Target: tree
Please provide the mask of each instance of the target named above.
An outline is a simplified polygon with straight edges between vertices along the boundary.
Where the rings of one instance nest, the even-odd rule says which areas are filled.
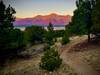
[[[90,41],[91,28],[93,24],[92,25],[91,13],[92,15],[92,10],[95,4],[95,0],[77,0],[76,3],[77,8],[74,13],[74,15],[72,19],[72,27],[71,28],[73,29],[71,29],[73,33],[75,32],[77,34],[82,34],[80,33],[85,34],[87,33],[88,35],[88,41]]]
[[[5,24],[6,22],[6,24],[4,25],[10,29],[11,28],[12,30],[13,26],[13,22],[15,21],[15,16],[14,15],[16,12],[14,8],[13,8],[9,5],[7,9],[6,10],[6,16],[7,16]],[[8,24],[7,25],[7,23],[8,23]]]
[[[69,32],[67,31],[66,31],[62,38],[62,43],[61,41],[62,45],[64,45],[70,42],[69,36]]]
[[[13,23],[15,19],[14,14],[16,13],[14,9],[9,5],[7,9],[6,7],[2,0],[0,2],[0,46],[1,50],[5,48],[10,44],[8,43],[12,43],[11,42],[9,39],[9,35],[10,31],[13,29]]]
[[[31,27],[27,27],[25,30],[25,34],[24,38],[25,36],[25,41],[26,45],[29,44],[34,44],[36,42],[43,42],[44,40],[44,36],[45,30],[41,27],[37,26],[33,26]]]
[[[99,22],[100,18],[100,0],[96,0],[96,4],[93,9],[92,14],[92,18],[93,24],[92,29],[93,35],[94,33],[97,37],[99,35],[100,37],[100,20]]]
[[[72,22],[70,23],[71,25],[70,29],[71,27],[71,33],[73,33],[77,35],[81,35],[86,33],[86,25],[85,18],[84,5],[84,1],[82,0],[77,0],[76,3],[77,8],[74,12],[74,16],[72,18]]]
[[[50,22],[47,28],[49,29],[47,30],[52,32],[54,29],[52,23]]]
[[[46,51],[42,57],[41,59],[40,66],[41,68],[49,71],[53,71],[58,68],[59,68],[62,63],[62,59],[60,57],[58,53],[55,49],[51,48],[53,49],[46,50]]]
[[[85,0],[84,4],[85,8],[84,10],[85,14],[85,18],[86,26],[88,33],[88,41],[90,41],[90,37],[91,39],[90,35],[92,32],[91,33],[91,28],[93,25],[92,20],[92,16],[91,18],[92,14],[92,11],[95,4],[95,0]]]
[[[3,2],[4,1],[0,1],[0,30],[3,25],[5,18],[5,12],[6,8]]]
[[[10,46],[10,49],[14,49],[22,47],[24,44],[24,33],[19,29],[12,29],[9,34],[10,38],[9,40],[11,41],[9,48]]]
[[[15,18],[13,14],[17,13],[16,12],[15,9],[10,6],[10,4],[6,9],[6,7],[3,2],[2,0],[0,2],[0,29],[9,29],[13,28],[13,23],[15,20]]]
[[[13,29],[13,23],[15,20],[14,14],[16,13],[14,9],[15,8],[13,8],[9,5],[10,6],[6,7],[2,0],[0,2],[0,60],[2,60],[3,58],[3,61],[6,56],[7,58],[10,54],[14,53],[10,50],[12,46],[12,44],[11,46],[12,40],[15,38],[11,39],[13,37],[10,37],[10,34]]]
[[[55,30],[54,32],[55,38],[57,38],[61,37],[65,34],[65,30]]]
[[[53,45],[54,44],[53,37],[54,39],[53,34],[54,33],[52,33],[48,31],[47,31],[45,35],[45,42],[50,45]]]
[[[53,45],[54,44],[54,40],[55,36],[54,33],[54,29],[52,23],[49,23],[48,28],[47,26],[48,30],[45,36],[46,43],[47,42],[49,45]]]

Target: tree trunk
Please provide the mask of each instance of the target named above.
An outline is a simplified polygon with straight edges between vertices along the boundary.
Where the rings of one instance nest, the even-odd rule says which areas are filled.
[[[90,32],[89,30],[88,32],[88,42],[90,42],[91,41]]]

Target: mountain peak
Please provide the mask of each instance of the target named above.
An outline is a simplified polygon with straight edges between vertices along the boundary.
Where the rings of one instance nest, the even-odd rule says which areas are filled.
[[[51,13],[53,14],[47,15],[42,16],[44,15],[38,15],[32,18],[29,18],[17,19],[16,20],[14,23],[14,26],[18,26],[25,25],[23,26],[34,25],[48,25],[50,21],[51,22],[53,23],[51,24],[58,25],[67,25],[71,20],[71,16],[67,15],[69,16],[63,15],[59,15],[55,13]]]
[[[55,13],[51,13],[50,16],[56,16],[59,15]]]

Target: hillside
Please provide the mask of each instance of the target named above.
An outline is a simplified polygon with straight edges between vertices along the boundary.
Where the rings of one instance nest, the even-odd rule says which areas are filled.
[[[69,64],[74,70],[77,74],[78,75],[99,75],[100,73],[100,46],[99,48],[100,44],[98,43],[99,44],[92,43],[88,43],[87,40],[87,36],[83,36],[81,37],[77,36],[72,38],[71,37],[71,42],[67,45],[66,45],[61,48],[60,47],[61,53],[61,57],[65,63]]]
[[[67,25],[71,20],[71,16],[69,15],[60,15],[53,13],[54,14],[46,15],[44,16],[40,15],[30,18],[16,18],[16,21],[14,22],[14,26],[21,26],[34,25],[48,25],[49,23],[50,22],[55,25]]]
[[[87,43],[87,36],[80,36],[82,37],[77,36],[76,37],[72,37],[70,38],[71,42],[69,44],[61,46],[58,42],[56,45],[56,48],[60,49],[59,50],[60,55],[63,60],[63,63],[59,69],[54,71],[55,72],[48,72],[44,70],[42,70],[40,69],[38,64],[39,64],[41,56],[44,54],[40,52],[38,53],[40,54],[33,55],[32,58],[28,59],[22,59],[15,61],[17,62],[11,63],[7,63],[6,67],[0,72],[0,74],[5,75],[10,75],[8,74],[13,75],[67,75],[65,74],[70,75],[99,75],[100,71],[100,47],[98,46],[99,44],[94,45],[92,44]],[[34,47],[34,46],[29,49],[32,50],[34,49],[32,48],[37,48],[41,47],[41,45],[37,45],[37,46]],[[84,43],[85,47],[83,45]]]

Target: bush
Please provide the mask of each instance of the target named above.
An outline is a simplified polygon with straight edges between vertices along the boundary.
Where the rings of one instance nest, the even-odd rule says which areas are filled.
[[[47,50],[44,54],[44,56],[42,56],[40,66],[41,68],[49,71],[52,71],[60,67],[61,63],[62,63],[62,59],[60,59],[60,57],[58,53],[58,52],[53,49],[51,49]]]
[[[53,41],[54,37],[54,32],[51,32],[49,31],[45,33],[45,42],[50,45],[53,45],[54,43],[54,39]]]
[[[11,42],[9,47],[11,48],[9,49],[16,49],[24,46],[24,36],[22,31],[18,29],[14,29],[10,31],[9,36],[10,39],[9,39]]]
[[[54,33],[54,37],[57,38],[64,36],[62,35],[65,34],[65,30],[55,30]]]
[[[63,38],[62,36],[62,45],[64,45],[70,42],[69,37],[64,36]]]
[[[43,42],[45,32],[46,32],[42,27],[36,26],[30,26],[32,27],[27,27],[24,32],[24,41],[26,45],[29,44],[31,45],[37,43]]]

